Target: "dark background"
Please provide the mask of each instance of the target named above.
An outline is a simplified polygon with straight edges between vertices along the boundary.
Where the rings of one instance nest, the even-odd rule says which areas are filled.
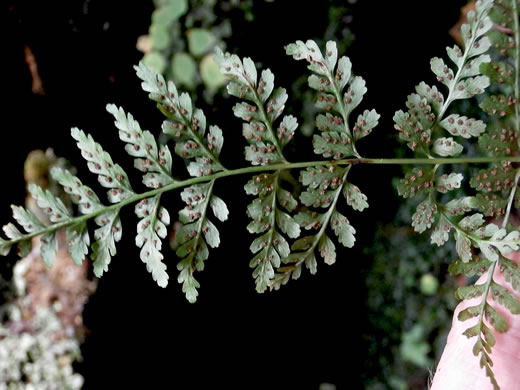
[[[158,288],[140,260],[133,241],[136,220],[131,209],[123,213],[124,238],[118,245],[118,253],[85,310],[85,322],[90,331],[82,350],[84,361],[77,369],[85,376],[85,389],[124,388],[146,380],[145,388],[316,389],[323,382],[335,383],[340,390],[362,388],[362,381],[374,374],[367,348],[367,340],[373,337],[364,312],[365,285],[363,276],[370,268],[370,257],[363,254],[363,248],[371,246],[377,222],[392,220],[398,204],[390,180],[400,172],[398,168],[370,166],[353,169],[350,179],[368,195],[370,208],[362,214],[350,211],[349,218],[358,231],[356,248],[339,252],[338,261],[332,268],[320,263],[317,276],[304,276],[275,293],[257,294],[248,264],[251,257],[248,247],[252,237],[245,231],[247,198],[242,190],[247,178],[227,179],[216,185],[216,191],[230,206],[230,221],[219,225],[222,247],[211,251],[205,270],[197,276],[202,286],[197,304],[187,303],[176,280],[176,256],[167,248],[163,249],[171,280],[167,289]],[[124,168],[133,166],[124,152],[105,105],[113,102],[134,114],[144,127],[158,134],[162,117],[141,89],[132,67],[143,55],[134,48],[138,36],[147,33],[154,4],[150,1],[95,0],[43,1],[12,1],[3,2],[6,29],[3,38],[2,123],[3,206],[0,210],[3,223],[11,219],[9,205],[24,202],[23,161],[30,150],[52,147],[57,155],[71,160],[87,183],[94,183],[68,131],[76,126],[93,135]],[[392,157],[398,145],[392,123],[393,112],[404,107],[406,97],[420,81],[435,82],[429,69],[429,58],[445,55],[445,47],[454,44],[447,31],[458,19],[463,0],[401,1],[360,0],[353,8],[351,28],[357,39],[346,54],[353,60],[354,72],[366,78],[368,91],[361,109],[375,108],[383,117],[372,135],[360,143],[361,154],[371,157]],[[233,21],[233,36],[227,41],[229,49],[272,68],[278,84],[288,87],[296,77],[306,72],[305,65],[284,55],[283,46],[295,40],[321,37],[328,23],[327,1],[295,2],[278,0],[271,3],[254,1],[255,22]],[[208,120],[224,129],[225,143],[223,154],[228,156],[230,166],[243,166],[240,121],[231,115],[232,100],[217,100],[218,107],[207,112]],[[24,59],[24,44],[33,50],[45,91],[44,96],[31,93],[31,76]],[[172,217],[180,206],[177,192],[164,196]],[[13,263],[14,257],[6,260],[4,265]],[[301,155],[299,160],[315,158]]]

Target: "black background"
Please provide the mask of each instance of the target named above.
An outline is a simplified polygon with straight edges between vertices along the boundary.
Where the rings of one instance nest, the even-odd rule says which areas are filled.
[[[248,263],[251,257],[248,247],[252,237],[245,231],[247,198],[241,190],[247,178],[234,178],[217,183],[216,192],[229,203],[230,221],[219,225],[222,247],[211,251],[205,270],[197,276],[202,286],[197,304],[188,304],[176,282],[176,256],[165,247],[164,251],[171,282],[166,289],[158,288],[139,259],[133,240],[136,219],[131,208],[123,213],[123,239],[107,272],[85,310],[85,321],[90,333],[82,349],[84,362],[77,367],[86,379],[84,389],[127,388],[145,380],[147,388],[190,389],[215,388],[238,389],[317,389],[321,382],[337,383],[338,389],[361,389],[363,379],[371,376],[371,358],[366,351],[366,340],[372,336],[364,315],[364,273],[370,270],[370,258],[363,255],[363,248],[371,245],[377,221],[391,221],[397,205],[390,179],[400,171],[396,168],[368,166],[354,169],[350,179],[368,195],[370,207],[363,215],[350,211],[349,218],[358,231],[356,248],[339,252],[337,263],[332,268],[320,262],[317,276],[305,275],[276,293],[256,294]],[[3,1],[7,20],[3,38],[2,125],[3,206],[0,210],[1,221],[11,220],[9,205],[24,203],[23,161],[30,150],[52,147],[57,155],[66,157],[78,167],[80,177],[96,182],[83,163],[68,130],[75,125],[92,134],[123,166],[132,167],[131,159],[125,156],[110,115],[105,112],[106,103],[121,105],[141,122],[142,127],[158,134],[162,117],[141,89],[132,67],[143,56],[135,48],[137,37],[147,32],[153,7],[152,1],[71,0],[67,1]],[[368,92],[361,108],[375,108],[383,117],[372,135],[359,144],[363,156],[392,157],[397,146],[391,118],[396,110],[403,109],[406,97],[420,81],[435,82],[428,66],[432,56],[445,56],[445,46],[454,45],[447,31],[457,21],[462,0],[392,1],[359,0],[354,7],[352,27],[357,39],[347,54],[352,60],[355,72],[366,79]],[[254,23],[233,19],[233,35],[227,46],[273,69],[277,82],[287,87],[296,76],[306,72],[305,64],[286,57],[282,46],[295,40],[321,37],[328,22],[327,1],[297,2],[279,0],[272,3],[254,1]],[[207,112],[209,123],[217,123],[225,132],[224,154],[238,156],[228,161],[231,166],[242,166],[241,122],[230,113],[233,101],[227,100],[216,110]],[[32,95],[30,73],[24,61],[24,45],[28,45],[35,54],[46,95]],[[171,193],[164,198],[173,217],[180,206],[178,193]],[[301,155],[300,160],[314,157]]]

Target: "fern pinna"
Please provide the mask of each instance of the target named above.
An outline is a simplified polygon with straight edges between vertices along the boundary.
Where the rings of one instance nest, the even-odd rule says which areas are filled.
[[[520,206],[518,157],[520,124],[520,32],[516,0],[479,0],[462,29],[463,47],[447,48],[448,62],[435,56],[430,65],[438,84],[420,83],[406,101],[406,111],[397,111],[393,118],[400,137],[414,154],[414,158],[376,159],[362,157],[356,142],[370,134],[381,118],[375,110],[358,109],[367,90],[363,77],[353,75],[351,59],[339,56],[335,42],[327,42],[323,52],[313,40],[286,45],[286,54],[307,63],[311,73],[307,82],[316,95],[316,133],[311,137],[316,161],[288,162],[283,149],[297,135],[298,119],[283,112],[288,98],[286,89],[275,86],[274,74],[267,68],[259,72],[253,60],[217,50],[214,60],[227,78],[229,94],[239,99],[233,108],[234,115],[243,120],[244,154],[247,166],[228,170],[219,159],[224,150],[224,133],[217,125],[208,125],[203,111],[194,107],[189,94],[179,92],[174,84],[141,64],[135,68],[143,88],[165,116],[162,130],[174,144],[174,152],[184,160],[188,179],[172,163],[172,154],[167,144],[161,144],[130,115],[113,104],[107,106],[127,152],[135,159],[134,166],[143,173],[144,192],[137,191],[125,171],[91,136],[76,128],[71,132],[90,170],[107,191],[108,204],[71,172],[61,168],[52,169],[52,175],[77,206],[78,215],[51,192],[32,185],[29,189],[46,218],[41,218],[24,207],[12,206],[14,218],[25,232],[11,222],[3,228],[8,239],[0,239],[0,252],[6,255],[14,245],[22,257],[30,251],[34,237],[38,237],[43,261],[51,267],[57,252],[57,231],[65,231],[72,260],[78,264],[90,256],[97,277],[107,271],[122,236],[121,208],[132,204],[139,219],[135,241],[140,250],[140,257],[159,286],[165,287],[170,279],[162,252],[162,240],[166,237],[172,216],[162,202],[162,193],[178,189],[185,205],[176,215],[183,227],[177,232],[178,282],[190,303],[198,297],[197,272],[203,271],[211,249],[220,246],[220,236],[215,221],[227,222],[230,213],[221,194],[215,193],[215,181],[238,175],[246,175],[245,194],[254,198],[245,211],[251,220],[246,229],[253,235],[249,262],[258,292],[275,289],[300,276],[304,268],[315,274],[320,257],[327,264],[335,263],[338,243],[347,248],[354,246],[356,230],[345,214],[343,202],[357,213],[368,207],[367,196],[348,176],[356,163],[416,165],[407,172],[396,188],[404,198],[418,198],[411,224],[419,234],[432,228],[431,243],[444,246],[453,232],[458,259],[449,266],[453,274],[484,275],[480,283],[457,290],[459,299],[479,298],[481,302],[460,312],[459,320],[478,319],[464,334],[476,339],[474,352],[496,389],[499,381],[493,375],[490,354],[495,343],[494,331],[506,332],[509,324],[494,305],[495,301],[514,314],[520,314],[520,304],[510,289],[520,291],[519,265],[505,256],[520,248],[520,233],[511,222],[512,209]],[[473,196],[464,195],[464,175],[451,167],[463,163],[493,164],[476,172],[468,183],[477,193]],[[473,117],[458,111],[456,101],[479,98],[482,115]],[[472,140],[476,140],[487,157],[461,156]],[[510,286],[503,286],[494,281],[494,271],[503,272]],[[287,177],[297,173],[302,190],[287,185]],[[90,220],[96,225],[92,234]]]

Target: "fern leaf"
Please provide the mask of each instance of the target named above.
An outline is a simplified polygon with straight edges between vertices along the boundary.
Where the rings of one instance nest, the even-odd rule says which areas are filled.
[[[136,66],[134,66],[137,76],[142,80],[141,86],[144,91],[149,92],[149,98],[155,102],[166,105],[170,107],[173,98],[178,98],[178,94],[177,89],[174,83],[170,81],[166,82],[162,74],[153,71],[142,62],[141,62]]]
[[[455,114],[451,114],[440,122],[440,125],[448,131],[451,135],[458,136],[465,138],[473,137],[477,137],[483,133],[486,129],[486,125],[481,120],[477,120],[469,119],[466,117]]]
[[[489,115],[493,115],[501,118],[515,114],[514,113],[514,106],[515,98],[511,95],[506,95],[501,94],[497,95],[492,95],[487,97],[480,105],[483,111]]]
[[[490,84],[488,77],[481,74],[480,66],[490,61],[490,57],[485,53],[490,47],[490,41],[485,35],[493,25],[487,14],[493,4],[491,0],[477,2],[477,12],[472,12],[468,15],[469,24],[462,26],[462,33],[465,46],[463,50],[457,46],[447,49],[448,56],[458,69],[456,72],[447,65],[443,59],[436,57],[431,60],[431,68],[438,81],[444,84],[448,89],[447,99],[435,88],[422,83],[416,87],[416,94],[409,95],[407,102],[408,112],[398,111],[394,116],[395,127],[400,133],[399,138],[406,142],[410,149],[420,152],[428,156],[433,152],[441,156],[459,155],[462,151],[462,146],[451,139],[442,138],[432,141],[432,131],[437,124],[444,128],[452,135],[467,138],[471,136],[478,136],[484,132],[485,124],[481,121],[453,114],[443,118],[449,106],[454,100],[470,98],[483,92]]]
[[[41,245],[40,249],[40,253],[43,261],[46,266],[50,268],[53,264],[56,257],[57,252],[58,248],[58,242],[56,238],[56,233],[49,233],[41,236],[40,241]]]
[[[185,93],[179,94],[174,83],[165,81],[163,77],[151,71],[142,62],[135,68],[139,77],[143,81],[142,88],[149,93],[149,97],[158,103],[159,108],[167,118],[162,127],[164,133],[170,135],[176,143],[175,153],[187,160],[187,169],[190,175],[197,177],[210,175],[225,169],[219,160],[224,140],[222,130],[217,126],[213,125],[208,128],[206,118],[202,110],[195,108],[189,95]],[[213,193],[214,180],[204,184],[194,185],[185,189],[181,195],[187,206],[179,212],[179,218],[184,225],[180,232],[178,241],[180,245],[176,252],[181,259],[177,266],[179,273],[178,282],[183,284],[183,291],[190,302],[196,302],[200,285],[193,275],[195,271],[203,270],[205,261],[209,256],[208,246],[217,247],[220,242],[219,233],[215,226],[207,217],[208,208],[212,209],[218,220],[225,221],[229,213],[226,204]],[[151,144],[153,153],[148,159],[157,172],[166,176],[166,183],[158,182],[162,185],[175,182],[171,176],[171,159],[169,151],[165,146],[161,146],[157,153],[157,147]],[[162,255],[156,255],[154,260],[157,278],[152,274],[159,284],[166,285],[167,279],[162,262]],[[150,170],[150,165],[146,160],[136,160],[136,167]],[[247,69],[251,78],[256,74],[256,70],[247,62]],[[154,180],[158,179],[156,173],[147,173],[148,177]],[[135,144],[123,134],[124,141]],[[127,118],[127,123],[131,124],[130,118]],[[141,151],[144,145],[140,145]],[[156,247],[157,253],[160,247]]]
[[[7,256],[8,255],[10,251],[12,246],[12,242],[6,240],[2,238],[0,238],[0,255],[5,256]]]
[[[3,226],[3,230],[5,234],[10,241],[4,242],[2,244],[3,249],[2,249],[4,253],[8,254],[10,249],[15,242],[17,246],[17,252],[20,257],[24,257],[28,255],[32,248],[32,243],[30,239],[25,239],[24,235],[22,234],[14,224],[10,223]]]
[[[437,245],[437,246],[441,246],[445,244],[449,239],[449,234],[452,228],[451,222],[442,214],[441,214],[438,222],[433,231],[431,235],[431,242]]]
[[[468,262],[464,262],[458,258],[450,264],[448,269],[451,274],[455,275],[459,275],[463,274],[469,277],[478,276],[482,275],[488,270],[492,263],[486,258],[482,256],[475,256]]]
[[[406,105],[409,109],[406,113],[401,110],[397,111],[394,116],[395,128],[400,132],[399,137],[402,140],[408,142],[408,147],[412,150],[428,150],[431,143],[431,129],[436,118],[444,106],[444,98],[441,92],[434,86],[431,87],[422,81],[416,88],[416,93],[408,96]]]
[[[478,206],[478,200],[474,197],[464,197],[455,199],[454,199],[442,206],[443,210],[448,214],[452,216],[457,216],[465,214]]]
[[[94,272],[97,277],[101,277],[103,273],[107,271],[112,256],[114,256],[117,252],[115,244],[121,239],[122,233],[122,227],[118,210],[102,214],[95,218],[95,222],[100,227],[95,230],[94,237],[96,240],[92,245],[92,255]]]
[[[229,213],[227,206],[223,200],[217,196],[213,194],[211,197],[210,202],[210,206],[216,218],[222,222],[226,221],[228,219]]]
[[[413,151],[423,151],[428,150],[431,143],[431,128],[433,125],[433,117],[428,118],[426,125],[421,122],[416,110],[411,109],[406,113],[401,110],[397,111],[394,116],[393,119],[395,123],[394,128],[399,131],[399,138],[404,141],[406,141],[409,148]],[[421,103],[429,113],[430,106],[425,98],[423,103]]]
[[[473,255],[472,251],[472,247],[471,240],[462,232],[458,231],[455,233],[456,245],[456,251],[460,258],[463,263],[467,263],[471,260]]]
[[[331,265],[335,263],[336,259],[336,250],[333,241],[329,238],[327,234],[323,234],[320,239],[318,245],[318,250],[321,256],[326,264]]]
[[[64,222],[71,217],[68,210],[61,200],[57,198],[49,191],[41,188],[33,184],[29,185],[29,190],[31,194],[36,201],[38,205],[49,218],[52,223]],[[43,235],[40,239],[41,246],[40,249],[41,255],[44,262],[48,267],[52,267],[55,259],[58,248],[58,242],[56,236],[56,232],[51,232]],[[78,261],[81,262],[82,259]]]
[[[347,204],[355,210],[362,211],[370,206],[367,201],[367,196],[361,192],[361,190],[355,185],[346,181],[343,186],[343,194],[346,200]]]
[[[507,124],[499,122],[499,124],[489,128],[487,132],[479,137],[479,146],[490,154],[496,156],[510,156],[518,153],[518,137],[515,131],[512,130]]]
[[[90,242],[90,238],[87,227],[87,223],[78,223],[66,229],[66,234],[68,245],[68,249],[70,254],[73,261],[76,265],[81,265],[83,261],[89,252]]]
[[[433,223],[438,212],[438,209],[436,203],[432,201],[432,200],[429,196],[427,199],[420,203],[417,207],[415,212],[412,217],[412,225],[415,231],[420,233],[423,232],[431,227]]]
[[[13,212],[13,216],[16,221],[22,226],[27,233],[36,232],[42,230],[46,227],[31,211],[19,206],[12,205],[11,207]]]
[[[108,198],[111,203],[117,203],[135,194],[129,182],[127,175],[119,164],[114,164],[110,155],[97,143],[93,140],[92,136],[86,134],[77,128],[73,128],[71,132],[72,136],[77,142],[77,146],[81,151],[82,155],[88,162],[88,167],[90,171],[98,175],[98,180],[101,185],[110,189],[108,192]]]
[[[284,116],[276,130],[275,122],[283,112],[288,96],[284,88],[274,88],[274,74],[268,69],[263,70],[259,79],[255,64],[249,57],[242,60],[237,56],[217,50],[215,59],[220,67],[221,73],[230,79],[227,89],[230,94],[253,103],[252,105],[246,102],[238,103],[233,108],[234,114],[245,121],[243,128],[243,134],[250,145],[245,149],[246,160],[255,165],[266,165],[272,163],[286,161],[282,151],[284,146],[292,139],[298,124],[296,118],[292,116]]]
[[[300,197],[303,204],[318,208],[326,208],[326,212],[309,211],[311,210],[301,211],[293,218],[304,230],[316,230],[316,233],[302,237],[294,242],[292,246],[293,253],[281,259],[285,265],[279,268],[273,279],[272,287],[276,289],[287,283],[289,279],[298,279],[304,265],[313,275],[316,271],[317,265],[315,250],[319,252],[326,264],[333,264],[336,259],[336,246],[327,233],[328,226],[333,231],[342,245],[350,249],[354,245],[356,231],[345,216],[337,210],[337,204],[342,193],[346,199],[348,204],[354,209],[360,211],[368,207],[367,198],[361,192],[358,187],[346,180],[350,168],[341,168],[333,166],[323,166],[319,167],[311,167],[301,172],[300,180],[306,187],[306,191],[302,192]]]
[[[255,256],[250,262],[250,267],[254,269],[253,274],[258,292],[263,292],[270,286],[275,274],[275,270],[281,266],[281,258],[289,256],[290,252],[288,243],[280,231],[291,238],[297,238],[300,233],[300,227],[290,215],[282,211],[278,206],[283,203],[290,208],[295,201],[290,193],[280,188],[280,170],[274,173],[255,176],[246,184],[245,189],[248,194],[259,196],[248,206],[248,215],[253,220],[248,226],[249,233],[265,233],[254,240],[250,247]]]
[[[507,191],[514,187],[515,179],[515,171],[510,163],[503,163],[499,165],[494,165],[487,169],[479,171],[470,181],[470,186],[481,192],[477,195],[479,210],[487,216],[499,216],[504,215],[508,201],[505,195]],[[518,192],[515,197],[518,198]]]
[[[69,171],[56,167],[51,170],[51,176],[64,188],[65,192],[69,194],[73,202],[78,205],[79,211],[83,214],[89,214],[101,209],[104,207],[93,190],[83,184],[80,179],[71,174]],[[83,260],[88,253],[90,244],[90,238],[87,227],[85,222],[81,222],[70,227],[66,231],[68,244],[71,257],[75,264],[81,264]]]
[[[211,221],[209,220],[207,212],[211,207],[217,218],[227,216],[227,208],[224,209],[218,198],[213,198],[213,191],[214,179],[208,183],[194,185],[187,188],[181,193],[181,197],[186,204],[186,207],[179,211],[179,219],[184,225],[178,233],[178,239],[179,247],[176,252],[177,256],[182,259],[178,264],[176,268],[180,271],[177,281],[183,285],[182,289],[185,294],[188,301],[192,303],[196,301],[200,285],[193,275],[197,271],[202,271],[204,268],[204,261],[208,259],[209,255],[208,245],[213,248],[219,246],[220,242],[219,232]]]
[[[323,155],[323,157],[328,158],[332,157],[337,160],[356,154],[352,143],[352,138],[344,132],[324,131],[320,135],[314,134],[313,139],[314,153]]]
[[[479,205],[479,211],[483,213],[486,217],[499,217],[505,214],[505,211],[507,206],[508,200],[496,194],[484,194],[480,193],[476,195]]]
[[[485,257],[492,261],[497,261],[499,257],[498,252],[502,255],[506,255],[519,249],[520,243],[520,232],[514,231],[507,233],[506,229],[501,229],[497,226],[493,224],[488,224],[484,230],[476,231],[477,236],[478,235],[482,237],[477,240],[478,245]]]
[[[459,221],[458,226],[463,230],[467,232],[473,232],[477,230],[479,228],[484,225],[485,221],[483,215],[479,213],[476,213],[469,216],[464,217],[463,219]]]
[[[346,217],[340,213],[336,211],[332,212],[331,225],[332,229],[338,238],[338,241],[344,246],[348,248],[353,247],[355,242],[355,235],[356,231],[354,227],[351,225]]]
[[[160,110],[167,118],[162,127],[164,133],[170,135],[176,142],[175,152],[182,157],[193,159],[188,166],[188,171],[191,176],[205,176],[225,169],[218,159],[223,143],[222,130],[216,126],[211,126],[207,132],[206,118],[202,110],[193,107],[192,101],[188,94],[184,93],[179,94],[175,84],[170,81],[166,82],[163,76],[154,73],[141,62],[135,69],[138,77],[142,80],[142,88],[149,93],[150,99],[157,102]],[[164,146],[161,150],[167,153]]]
[[[437,204],[439,212],[439,219],[431,235],[431,242],[441,246],[445,244],[449,238],[449,234],[453,227],[463,229],[465,222],[453,220],[452,217],[461,216],[471,211],[478,206],[478,200],[474,197],[464,197],[451,200],[451,201],[445,204]],[[461,236],[456,235],[457,238],[462,248],[468,246],[464,236],[464,232],[460,232]],[[464,260],[468,259],[467,255],[468,251],[464,251]]]
[[[490,168],[479,171],[470,181],[470,185],[477,190],[486,193],[498,192],[511,189],[515,183],[514,178],[516,173],[510,163],[504,163],[500,165],[495,165]]]
[[[328,167],[321,167],[309,168],[301,173],[300,180],[303,184],[307,186],[307,190],[303,192],[300,197],[301,200],[304,205],[316,207],[327,208],[335,201],[335,197],[338,191],[338,188],[342,188],[345,182],[344,178],[347,169],[330,166]]]
[[[436,190],[442,193],[446,193],[455,189],[460,188],[463,179],[463,175],[459,173],[453,173],[449,174],[445,174],[437,178],[435,184]]]
[[[517,262],[511,260],[505,257],[501,256],[500,259],[500,271],[504,274],[505,280],[511,284],[512,288],[518,292],[520,292],[520,267]]]
[[[104,208],[95,192],[89,187],[84,185],[79,178],[76,177],[68,171],[61,168],[56,167],[51,170],[51,176],[64,188],[65,192],[69,194],[73,202],[78,205],[79,211],[83,214],[88,214]]]
[[[432,151],[437,155],[442,157],[453,156],[451,157],[457,156],[461,154],[463,150],[463,146],[456,142],[451,137],[447,138],[442,137],[437,139],[433,142]]]
[[[71,217],[67,208],[60,199],[55,197],[49,190],[44,190],[36,185],[31,183],[28,188],[32,196],[36,201],[38,205],[49,218],[52,223],[62,222]]]
[[[490,115],[497,116],[501,118],[512,115],[513,116],[518,116],[518,91],[516,84],[518,81],[518,60],[519,60],[514,37],[510,32],[518,33],[515,26],[515,21],[518,17],[516,6],[513,2],[503,1],[495,4],[490,15],[491,20],[504,28],[491,31],[488,35],[493,48],[498,53],[493,62],[482,65],[482,71],[495,83],[499,86],[498,93],[487,97],[479,106]]]
[[[483,133],[486,129],[486,126],[483,121],[479,120],[468,119],[467,117],[456,114],[450,115],[440,122],[440,125],[449,132],[452,136],[460,136],[464,138],[468,138],[472,136],[477,137]]]
[[[137,226],[136,245],[141,248],[140,256],[142,261],[146,264],[148,270],[152,275],[152,277],[160,287],[166,287],[168,283],[168,275],[166,272],[166,266],[162,261],[164,257],[161,252],[162,244],[161,239],[165,238],[167,234],[166,226],[170,223],[170,216],[166,209],[160,206],[160,194],[154,197],[142,200],[136,205],[135,210],[136,215],[141,219]]]
[[[490,290],[490,295],[492,299],[499,303],[510,312],[515,315],[520,315],[520,303],[516,297],[506,288],[495,282],[492,282]]]
[[[90,171],[98,175],[98,181],[103,186],[109,188],[108,198],[111,203],[118,203],[135,195],[126,173],[118,164],[114,164],[110,156],[93,138],[77,128],[73,128],[71,133],[81,151],[83,157],[87,160]],[[117,253],[115,244],[122,238],[122,227],[119,214],[120,209],[115,209],[99,215],[94,220],[99,227],[95,230],[94,237],[96,241],[92,245],[92,256],[95,275],[99,277],[107,270],[112,257]],[[82,185],[79,179],[75,178],[61,170],[54,173],[61,182],[66,183],[66,191],[72,194],[75,201],[80,203],[80,211],[92,213],[97,208],[102,208],[97,197],[88,187]],[[79,241],[80,249],[77,251],[85,251],[84,245],[88,240],[83,236]]]
[[[119,131],[119,135],[122,141],[126,142],[125,150],[133,157],[137,157],[135,161],[135,167],[146,174],[143,179],[143,183],[150,188],[159,188],[175,182],[171,175],[172,161],[171,154],[167,146],[163,145],[158,147],[154,137],[148,130],[142,131],[139,124],[130,113],[127,116],[122,108],[117,108],[115,105],[109,104],[106,109],[115,117],[115,124]]]
[[[495,389],[500,389],[492,370],[493,363],[489,356],[496,341],[491,329],[483,320],[485,318],[494,329],[501,333],[507,331],[508,325],[503,316],[487,302],[489,292],[488,285],[494,283],[491,277],[485,284],[466,287],[459,289],[457,292],[458,297],[462,299],[467,299],[477,297],[482,297],[481,303],[477,305],[468,307],[460,312],[457,318],[462,321],[477,317],[479,318],[477,324],[467,329],[464,333],[466,337],[471,338],[476,337],[477,339],[473,348],[473,354],[480,357],[480,366],[485,369],[486,374],[489,378]]]
[[[305,60],[309,63],[308,68],[315,73],[309,77],[308,82],[310,87],[318,91],[316,105],[319,109],[329,112],[325,115],[318,115],[317,120],[317,127],[323,133],[314,135],[313,142],[315,153],[336,159],[340,159],[351,156],[359,156],[354,145],[356,141],[370,134],[373,128],[377,126],[380,115],[374,110],[366,110],[359,115],[354,125],[350,129],[349,122],[350,114],[360,103],[367,90],[365,86],[365,81],[359,76],[353,77],[351,72],[352,66],[351,61],[346,57],[341,57],[338,62],[338,56],[336,44],[331,41],[327,42],[324,55],[313,40],[309,40],[305,42],[299,41],[286,46],[286,53],[297,60]],[[348,86],[347,92],[342,91]]]
[[[405,178],[400,180],[400,183],[397,188],[400,195],[406,198],[430,191],[430,189],[434,187],[433,175],[433,171],[429,170],[425,171],[424,169],[414,168],[413,170],[405,175]]]

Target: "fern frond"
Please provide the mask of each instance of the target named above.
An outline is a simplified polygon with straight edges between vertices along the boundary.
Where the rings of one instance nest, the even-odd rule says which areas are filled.
[[[454,230],[455,246],[459,259],[450,266],[450,272],[471,275],[488,273],[488,278],[484,284],[466,287],[458,290],[458,298],[463,299],[481,297],[480,303],[463,310],[459,315],[459,321],[479,316],[478,323],[464,332],[467,337],[478,337],[472,352],[480,357],[480,362],[495,389],[500,388],[492,370],[492,362],[489,356],[495,343],[492,329],[502,332],[507,330],[506,319],[487,302],[495,294],[496,300],[512,308],[511,312],[516,312],[516,300],[493,281],[493,272],[506,254],[518,249],[518,231],[509,231],[505,229],[515,194],[518,174],[509,161],[481,171],[470,180],[470,185],[481,192],[478,196],[455,199],[443,204],[437,200],[437,192],[444,193],[461,186],[463,175],[456,173],[444,173],[437,177],[438,165],[429,170],[415,168],[402,179],[398,188],[400,195],[407,197],[419,194],[425,196],[412,217],[412,224],[417,232],[424,231],[436,223],[430,241],[440,246],[449,240],[450,232]],[[463,152],[463,146],[455,141],[456,137],[466,138],[479,137],[480,146],[494,154],[510,155],[519,148],[516,144],[518,125],[514,131],[508,125],[505,117],[514,111],[513,107],[507,111],[508,98],[503,96],[492,96],[484,100],[481,106],[482,110],[497,113],[504,119],[487,133],[484,121],[455,113],[447,114],[451,103],[456,100],[469,98],[482,93],[489,86],[491,81],[502,83],[513,80],[518,84],[518,78],[514,77],[513,66],[492,63],[488,50],[497,44],[494,31],[490,31],[499,6],[490,0],[478,0],[476,4],[476,11],[468,13],[468,24],[462,26],[461,31],[464,47],[447,48],[447,54],[455,68],[451,67],[438,57],[431,60],[431,68],[437,79],[449,90],[446,98],[435,88],[422,83],[416,87],[416,94],[409,95],[407,103],[408,112],[399,111],[394,115],[395,127],[411,149],[430,158],[437,156],[457,156]],[[502,229],[485,221],[483,214],[479,213],[470,214],[476,207],[487,216],[506,216]],[[520,36],[515,0],[506,3],[515,10],[516,31],[515,36]],[[452,137],[432,138],[439,127],[447,131]],[[474,258],[474,250],[479,249],[482,255]],[[514,279],[515,272],[509,272],[510,279]]]

